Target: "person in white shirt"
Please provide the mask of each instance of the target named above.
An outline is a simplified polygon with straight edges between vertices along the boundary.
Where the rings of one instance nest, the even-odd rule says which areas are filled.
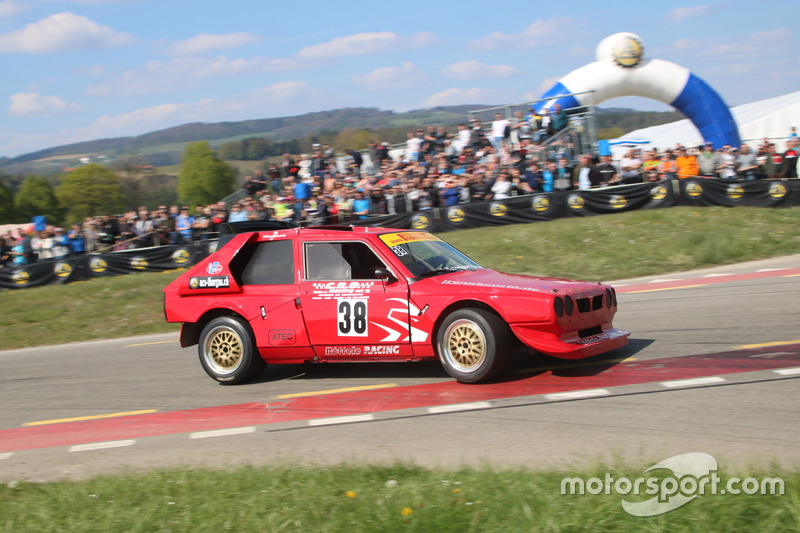
[[[501,113],[495,114],[495,119],[491,124],[491,134],[490,141],[495,148],[496,152],[500,153],[505,140],[506,128],[510,126],[510,121],[504,118]]]

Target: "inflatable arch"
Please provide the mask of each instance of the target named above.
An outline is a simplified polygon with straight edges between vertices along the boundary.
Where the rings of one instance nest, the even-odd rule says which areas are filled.
[[[564,109],[596,104],[612,98],[624,96],[638,96],[658,100],[669,105],[682,112],[695,125],[706,142],[712,142],[716,149],[726,144],[739,147],[740,143],[738,128],[728,107],[719,95],[704,81],[685,68],[670,62],[656,59],[644,60],[644,49],[641,39],[634,33],[618,33],[605,38],[597,47],[597,61],[570,72],[542,96],[542,100],[533,106],[537,112],[549,109],[557,103]]]

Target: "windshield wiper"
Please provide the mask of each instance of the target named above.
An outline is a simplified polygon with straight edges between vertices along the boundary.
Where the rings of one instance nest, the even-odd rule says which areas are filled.
[[[433,276],[442,274],[456,272],[460,270],[448,268],[441,268],[439,269],[431,270],[421,274],[419,277],[421,278]]]

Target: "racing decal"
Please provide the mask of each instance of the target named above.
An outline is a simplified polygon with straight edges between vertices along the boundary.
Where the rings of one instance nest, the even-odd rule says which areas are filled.
[[[230,288],[230,278],[227,276],[205,276],[203,277],[192,277],[189,281],[189,289],[209,289]]]
[[[61,278],[65,278],[69,277],[72,273],[73,269],[69,262],[61,261],[54,264],[54,272],[57,277]]]
[[[351,298],[366,297],[376,282],[372,281],[332,281],[328,282],[314,282],[312,285],[312,300],[323,300],[338,299],[344,297]]]
[[[339,336],[354,336],[363,337],[368,335],[368,300],[364,299],[339,299],[337,305],[337,327]]]
[[[185,248],[179,248],[174,251],[172,255],[172,259],[175,264],[181,265],[186,263],[190,260],[191,256],[190,252]]]
[[[401,345],[367,345],[365,346],[325,346],[322,350],[325,356],[332,357],[341,357],[383,355],[401,355]]]
[[[287,235],[283,232],[273,231],[271,233],[267,232],[260,234],[259,239],[261,241],[272,241],[277,238],[285,237]]]
[[[494,284],[478,282],[461,281],[451,280],[444,280],[440,283],[450,285],[458,285],[479,287],[492,288],[511,289],[536,292],[550,291],[550,288],[544,287],[539,288],[500,284]]]
[[[107,263],[104,259],[97,257],[93,257],[90,261],[89,265],[92,272],[99,274],[105,273],[108,267]]]
[[[388,302],[397,302],[397,305],[392,307],[386,317],[391,322],[397,325],[395,329],[373,321],[372,324],[384,330],[388,335],[379,341],[381,342],[425,342],[428,338],[429,332],[410,326],[408,322],[409,315],[413,323],[419,320],[420,311],[415,305],[404,299],[396,298],[390,298]]]
[[[280,330],[269,330],[268,335],[268,341],[270,345],[276,345],[280,346],[289,345],[294,345],[296,342],[296,334],[295,330],[284,329]]]
[[[411,231],[406,232],[390,233],[388,234],[380,235],[380,239],[388,246],[391,248],[399,245],[417,241],[439,241],[442,240],[429,233],[420,231],[419,232]]]
[[[401,246],[395,246],[391,248],[391,251],[398,257],[402,257],[408,255],[408,252]]]
[[[219,261],[216,261],[209,263],[206,269],[206,273],[211,276],[214,276],[219,274],[223,271],[223,267]]]
[[[136,256],[130,259],[130,263],[131,267],[135,269],[140,270],[146,269],[149,264],[147,260],[142,256]]]

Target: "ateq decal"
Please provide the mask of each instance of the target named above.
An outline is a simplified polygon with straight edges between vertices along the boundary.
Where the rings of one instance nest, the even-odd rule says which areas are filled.
[[[270,345],[294,345],[296,341],[296,332],[293,330],[282,329],[284,330],[269,330],[268,335],[268,341]]]
[[[227,276],[208,276],[206,277],[194,277],[190,278],[189,285],[189,289],[209,289],[230,288],[230,278]]]
[[[210,276],[214,276],[219,274],[223,271],[223,267],[219,261],[215,261],[210,263],[209,263],[206,269],[206,273],[210,275]]]

